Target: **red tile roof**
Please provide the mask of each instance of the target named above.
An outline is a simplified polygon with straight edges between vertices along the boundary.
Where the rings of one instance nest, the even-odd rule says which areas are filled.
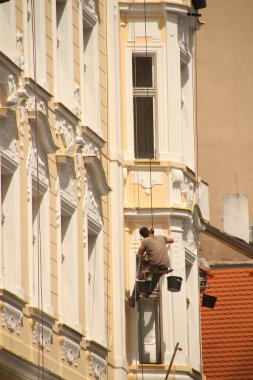
[[[212,287],[205,292],[218,298],[214,308],[201,307],[202,338],[203,356],[203,369],[207,380],[253,380],[253,283],[252,268],[218,269],[213,270],[214,278],[209,278],[208,283]]]

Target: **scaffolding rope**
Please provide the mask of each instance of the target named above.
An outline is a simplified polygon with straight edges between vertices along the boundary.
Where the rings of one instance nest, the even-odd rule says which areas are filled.
[[[42,265],[41,240],[41,229],[40,198],[40,190],[39,167],[39,149],[38,126],[38,110],[37,106],[38,102],[37,95],[38,86],[37,81],[37,61],[36,38],[36,19],[35,4],[35,0],[31,0],[31,15],[32,37],[32,55],[34,83],[35,110],[35,133],[36,155],[36,189],[37,195],[36,199],[37,205],[36,203],[37,221],[36,225],[37,231],[37,236],[36,238],[38,242],[37,245],[37,286],[38,308],[41,312],[41,333],[39,330],[39,336],[42,336],[38,341],[38,379],[40,379],[40,370],[42,370],[42,379],[44,380],[44,352],[43,347],[40,350],[40,339],[43,346],[44,326],[43,305],[43,285],[42,272],[43,274]],[[42,362],[40,367],[40,352],[41,356]],[[35,277],[33,280],[35,281]]]

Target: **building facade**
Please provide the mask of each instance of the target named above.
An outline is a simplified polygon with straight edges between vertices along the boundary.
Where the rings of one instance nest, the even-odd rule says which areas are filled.
[[[126,356],[128,367],[128,379],[143,378],[164,379],[177,342],[183,350],[177,352],[172,369],[174,375],[181,379],[201,379],[201,365],[199,305],[198,266],[197,254],[199,233],[202,229],[198,209],[195,205],[199,199],[200,180],[197,175],[194,97],[194,69],[195,65],[194,42],[197,23],[195,17],[189,17],[190,3],[182,1],[160,3],[155,1],[119,1],[108,17],[108,55],[110,64],[108,66],[109,82],[109,120],[116,128],[111,129],[110,143],[111,161],[111,185],[114,190],[118,178],[120,185],[111,196],[115,198],[114,227],[121,237],[112,243],[112,249],[117,249],[116,259],[123,269],[117,273],[126,291],[125,295],[129,297],[134,287],[137,267],[137,252],[141,242],[139,232],[141,226],[154,227],[155,234],[170,235],[176,240],[171,246],[169,253],[174,274],[183,278],[181,292],[173,294],[167,290],[167,279],[163,278],[153,296],[148,298],[141,298],[135,308],[131,309],[126,304]],[[122,343],[122,337],[118,335],[118,349]],[[125,253],[123,257],[118,257],[120,251]]]
[[[140,378],[164,379],[176,345],[180,344],[172,368],[175,377],[182,379],[200,379],[202,372],[200,340],[198,266],[198,250],[199,234],[203,227],[199,207],[201,183],[197,169],[194,97],[194,76],[196,19],[188,15],[191,3],[181,0],[162,3],[155,1],[139,2],[76,0],[11,0],[0,3],[0,123],[1,197],[0,298],[1,302],[0,359],[0,376],[5,380],[22,379],[100,379],[121,380]],[[151,298],[141,298],[136,308],[130,311],[124,299],[133,289],[136,273],[136,254],[140,244],[139,229],[141,225],[153,226],[156,234],[171,235],[175,240],[169,253],[174,274],[182,278],[181,292],[175,293],[167,292],[166,279],[162,280]]]
[[[0,269],[1,286],[0,379],[103,379],[107,370],[107,355],[110,344],[110,285],[107,280],[110,266],[108,175],[107,116],[106,31],[104,2],[84,1],[10,0],[0,4],[0,127],[1,175],[1,262]]]

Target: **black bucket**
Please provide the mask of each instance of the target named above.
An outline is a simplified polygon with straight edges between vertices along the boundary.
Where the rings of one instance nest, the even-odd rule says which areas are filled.
[[[138,279],[136,280],[137,288],[138,292],[144,294],[148,295],[151,294],[151,279],[140,280]]]
[[[203,294],[202,302],[202,306],[210,308],[214,308],[217,298],[218,297],[207,295],[208,294]]]
[[[174,276],[170,276],[168,277],[167,278],[167,287],[168,291],[175,292],[179,292],[181,288],[181,284],[183,279],[180,277]]]

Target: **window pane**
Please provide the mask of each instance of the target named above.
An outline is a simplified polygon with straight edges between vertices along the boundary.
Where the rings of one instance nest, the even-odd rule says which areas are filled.
[[[160,336],[159,313],[159,298],[141,298],[139,301],[139,351],[140,363],[148,364],[151,363],[161,363],[160,352]]]
[[[134,130],[135,152],[135,158],[146,158],[144,159],[154,158],[154,139],[153,116],[153,97],[134,97],[134,106],[133,104],[134,112]]]
[[[133,82],[133,87],[153,87],[152,68],[152,57],[139,57],[133,56],[132,62]]]

